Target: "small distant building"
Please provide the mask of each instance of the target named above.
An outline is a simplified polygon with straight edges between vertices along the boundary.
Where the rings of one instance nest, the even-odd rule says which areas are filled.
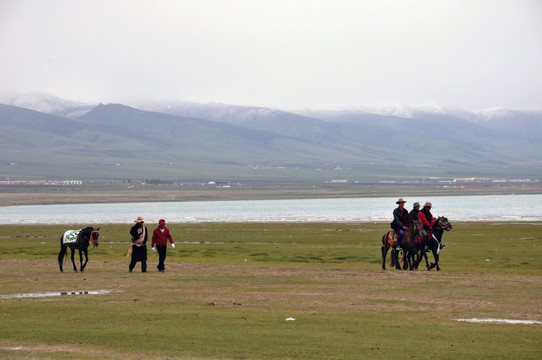
[[[83,183],[83,181],[81,180],[65,180],[63,184],[64,185],[82,185]]]
[[[477,178],[474,177],[470,178],[457,178],[452,181],[454,182],[487,182],[492,181],[488,178]]]
[[[211,185],[213,185],[217,187],[218,188],[227,188],[231,187],[228,182],[220,181],[210,181],[206,184]]]

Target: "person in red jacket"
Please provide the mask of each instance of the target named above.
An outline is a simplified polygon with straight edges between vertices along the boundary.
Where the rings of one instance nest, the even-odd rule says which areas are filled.
[[[167,243],[169,239],[172,248],[175,248],[175,245],[169,230],[165,225],[165,219],[160,219],[158,227],[154,229],[152,237],[152,242],[151,246],[153,251],[158,250],[159,259],[159,263],[157,267],[158,271],[163,272],[165,271],[165,267],[164,262],[166,257],[167,251]]]
[[[430,211],[433,205],[430,202],[426,202],[422,210],[418,214],[418,218],[421,222],[426,233],[423,237],[423,244],[425,247],[425,251],[429,251],[428,244],[429,246],[429,240],[432,235],[432,228],[435,222],[435,220],[432,215]]]

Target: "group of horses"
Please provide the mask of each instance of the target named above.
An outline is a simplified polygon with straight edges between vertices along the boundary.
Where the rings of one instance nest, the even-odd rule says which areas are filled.
[[[423,226],[419,220],[412,221],[408,229],[406,230],[402,239],[402,261],[404,270],[412,270],[417,269],[420,262],[424,257],[428,271],[434,268],[440,271],[439,262],[439,256],[442,243],[442,236],[444,231],[448,231],[453,228],[446,217],[438,217],[433,226],[432,231],[432,235],[429,240],[429,248],[433,255],[435,262],[430,265],[428,261],[428,257],[424,246],[419,240],[423,234]],[[79,271],[83,272],[88,262],[88,248],[91,243],[97,248],[99,244],[99,228],[87,227],[80,230],[68,230],[60,237],[60,251],[58,255],[58,262],[61,273],[63,270],[63,262],[67,254],[67,249],[71,249],[71,261],[75,272],[78,271],[74,258],[75,248],[79,251],[80,266]],[[388,251],[392,248],[391,259],[391,265],[400,270],[401,268],[398,256],[399,252],[395,249],[396,241],[396,236],[393,229],[382,237],[382,269],[386,269],[385,262]],[[83,254],[86,260],[83,263]]]
[[[438,272],[441,269],[439,265],[440,251],[442,247],[442,238],[444,231],[451,231],[452,225],[446,217],[438,217],[435,221],[430,235],[427,240],[429,249],[433,255],[434,259],[434,263],[429,264],[428,256],[422,241],[422,236],[428,236],[420,220],[413,220],[408,228],[404,233],[401,244],[401,250],[396,250],[395,246],[397,241],[394,229],[389,231],[382,237],[382,269],[386,270],[386,255],[391,248],[391,266],[395,266],[396,270],[401,270],[400,262],[404,263],[403,264],[402,270],[416,270],[423,258],[425,260],[427,271],[436,268]],[[402,250],[401,262],[399,259],[399,253]]]

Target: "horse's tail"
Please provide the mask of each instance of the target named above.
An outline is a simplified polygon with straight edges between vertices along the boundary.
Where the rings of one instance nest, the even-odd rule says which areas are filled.
[[[60,238],[60,243],[61,253],[64,249],[63,260],[64,264],[66,263],[68,255],[67,247],[68,246],[64,244],[64,236],[63,234]],[[61,260],[60,258],[59,260]]]

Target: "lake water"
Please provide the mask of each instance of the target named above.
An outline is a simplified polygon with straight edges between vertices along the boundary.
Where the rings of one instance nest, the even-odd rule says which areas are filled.
[[[232,201],[174,202],[55,205],[37,205],[0,207],[0,224],[81,224],[98,225],[106,223],[131,223],[139,216],[143,216],[147,223],[156,223],[161,217],[172,223],[233,222],[387,222],[392,220],[392,214],[397,198],[373,198],[278,200]],[[410,211],[415,200],[422,204],[427,200],[433,203],[432,215],[437,216],[446,216],[451,221],[489,221],[504,222],[527,221],[535,222],[542,221],[542,194],[531,195],[448,196],[417,198],[404,198],[407,202],[405,207]]]

